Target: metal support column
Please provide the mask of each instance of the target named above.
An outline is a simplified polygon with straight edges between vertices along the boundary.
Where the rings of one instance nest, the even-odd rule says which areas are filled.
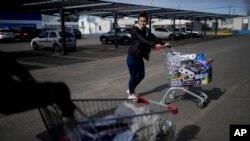
[[[173,36],[172,41],[176,40],[175,39],[175,21],[176,17],[174,16],[172,17],[173,23]]]
[[[193,38],[193,29],[194,21],[193,17],[191,17],[191,38]]]
[[[217,36],[218,26],[218,18],[216,18],[215,21],[216,21],[215,24],[215,36]]]
[[[65,26],[65,22],[64,9],[62,8],[60,8],[60,12],[61,24],[61,30],[63,38],[62,41],[63,41],[62,44],[64,52],[64,55],[67,55],[67,51],[66,38]],[[62,1],[63,3],[63,0]]]
[[[117,35],[117,12],[114,12],[114,21],[113,28],[115,32],[115,48],[118,48]]]
[[[152,26],[152,14],[148,14],[149,16],[149,20],[148,18],[149,22],[148,20],[149,24],[149,29],[151,32]]]
[[[207,24],[207,18],[205,18],[204,33],[204,36],[206,36]]]

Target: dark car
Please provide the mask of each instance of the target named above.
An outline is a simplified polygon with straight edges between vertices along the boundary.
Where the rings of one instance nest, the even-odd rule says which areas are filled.
[[[15,28],[14,30],[15,38],[23,41],[29,41],[34,38],[38,36],[39,36],[40,32],[39,30],[34,27],[18,27],[20,28]]]
[[[73,33],[77,39],[81,39],[82,38],[82,34],[80,30],[78,29],[72,29],[68,30],[68,31]]]
[[[126,45],[130,43],[131,37],[131,28],[116,28],[117,30],[117,38],[118,42],[120,42]],[[113,29],[109,31],[110,32],[105,33],[100,36],[100,41],[104,44],[109,43],[107,42],[112,42],[112,44],[115,40],[115,30]]]

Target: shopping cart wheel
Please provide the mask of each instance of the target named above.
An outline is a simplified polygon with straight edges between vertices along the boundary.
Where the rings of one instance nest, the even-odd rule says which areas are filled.
[[[169,96],[170,101],[171,100],[174,100],[175,98],[175,93],[173,91]]]
[[[210,103],[210,101],[211,100],[207,99],[203,102],[206,104]]]
[[[166,104],[168,104],[172,102],[174,102],[172,101],[176,98],[175,94],[175,90],[168,90],[164,96],[163,98],[163,102]]]
[[[205,107],[205,103],[204,103],[198,102],[200,103],[197,103],[198,108],[200,108],[201,109]]]

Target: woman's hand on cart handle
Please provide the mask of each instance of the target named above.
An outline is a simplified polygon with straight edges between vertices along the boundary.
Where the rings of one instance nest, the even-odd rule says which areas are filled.
[[[172,45],[169,43],[165,43],[163,46],[163,47],[172,48]]]
[[[158,44],[156,44],[155,49],[159,51],[161,51],[166,48],[170,48],[168,49],[172,48],[172,45],[169,43],[165,43],[164,45]]]
[[[160,51],[162,49],[162,45],[160,44],[156,44],[155,47],[156,50]]]
[[[170,43],[165,43],[164,45],[158,44],[155,45],[155,49],[157,50],[161,50],[167,47],[167,48],[171,48],[172,47]]]

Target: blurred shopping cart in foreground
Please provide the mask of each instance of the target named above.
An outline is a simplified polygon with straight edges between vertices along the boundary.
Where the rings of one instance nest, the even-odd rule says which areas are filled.
[[[39,109],[41,115],[48,132],[53,140],[60,141],[172,141],[174,137],[175,130],[174,115],[177,114],[178,110],[175,106],[171,105],[167,105],[151,100],[141,97],[136,101],[125,99],[84,99],[74,100],[74,104],[78,107],[78,109],[73,118],[65,118],[61,117],[61,112],[59,108],[55,105],[46,106]]]

